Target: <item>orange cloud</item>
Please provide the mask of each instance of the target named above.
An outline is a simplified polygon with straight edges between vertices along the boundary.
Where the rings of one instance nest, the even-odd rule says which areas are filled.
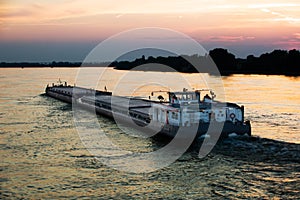
[[[262,38],[278,38],[284,35],[288,35],[293,33],[295,29],[300,28],[299,20],[300,6],[298,0],[273,0],[271,4],[264,4],[257,0],[254,0],[250,3],[240,0],[228,0],[216,1],[204,0],[200,1],[196,0],[168,0],[160,1],[156,0],[148,1],[133,0],[129,1],[119,0],[112,1],[106,0],[86,0],[40,1],[37,3],[33,0],[21,1],[23,0],[8,1],[0,7],[0,25],[1,36],[0,40],[96,40],[100,37],[103,38],[127,29],[134,28],[152,26],[169,28],[186,33],[192,36],[217,42],[236,42],[256,40]]]

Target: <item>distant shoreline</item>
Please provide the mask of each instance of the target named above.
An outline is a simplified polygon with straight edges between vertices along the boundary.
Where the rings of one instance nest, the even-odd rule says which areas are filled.
[[[157,64],[162,64],[170,67],[175,71],[185,73],[199,73],[192,64],[187,61],[189,60],[193,60],[201,66],[207,66],[214,61],[218,68],[221,75],[226,76],[237,74],[248,74],[271,75],[300,76],[300,54],[299,50],[292,50],[288,51],[284,50],[275,50],[272,52],[263,54],[258,57],[249,54],[246,59],[236,58],[234,54],[230,54],[227,49],[217,48],[210,51],[208,56],[192,55],[188,56],[184,55],[180,56],[158,57],[149,56],[147,59],[143,56],[132,61],[118,61],[94,63],[84,63],[83,67],[111,67],[117,70],[135,70],[135,67],[147,64],[149,65],[142,70],[145,71],[160,71],[155,67],[151,67]],[[82,66],[82,62],[58,62],[54,61],[52,62],[44,63],[36,62],[0,62],[0,68],[73,68]],[[206,73],[210,73],[209,67],[205,68],[202,68],[200,72]]]

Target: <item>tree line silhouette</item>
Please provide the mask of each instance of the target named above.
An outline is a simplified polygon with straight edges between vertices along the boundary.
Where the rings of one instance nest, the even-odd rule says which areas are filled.
[[[42,62],[44,63],[38,62],[2,62],[0,63],[0,67],[5,68],[36,68],[49,67],[53,68],[54,67],[94,67],[104,66],[108,66],[111,62],[92,63],[71,62],[65,62],[59,61],[61,62],[52,61],[54,62]]]
[[[58,62],[52,61],[54,62],[43,62],[45,63],[37,62],[2,62],[0,63],[0,67],[15,68],[32,68],[49,67],[77,67],[81,66],[81,63],[79,62]]]
[[[129,70],[142,65],[146,66],[139,68],[143,70],[159,70],[159,68],[151,69],[151,63],[155,63],[169,66],[175,71],[190,73],[201,72],[212,73],[211,67],[213,59],[221,75],[240,74],[256,74],[279,75],[285,75],[300,76],[300,54],[299,50],[292,50],[288,51],[284,50],[275,50],[270,53],[265,53],[257,57],[253,55],[250,55],[245,59],[238,58],[227,50],[222,48],[217,48],[210,51],[208,55],[201,56],[197,55],[188,56],[188,55],[161,57],[157,57],[155,58],[151,56],[146,59],[144,56],[133,61],[115,61],[109,65],[121,70]]]
[[[147,58],[143,56],[132,61],[120,61],[96,63],[67,62],[55,62],[55,61],[47,63],[29,62],[13,63],[1,62],[0,67],[17,67],[21,68],[32,67],[78,67],[82,66],[91,67],[108,66],[120,70],[128,70],[132,69],[136,70],[153,71],[175,71],[187,73],[203,72],[206,73],[215,73],[211,70],[213,61],[216,65],[221,75],[240,74],[252,74],[283,75],[300,76],[300,54],[299,50],[275,50],[270,53],[265,53],[257,57],[253,55],[249,55],[246,59],[238,58],[227,50],[222,48],[217,48],[210,51],[209,54],[203,56],[197,55],[190,55],[172,56],[164,57],[160,56],[156,57],[150,56]],[[153,63],[167,66],[170,68],[156,67],[159,65],[153,65]]]

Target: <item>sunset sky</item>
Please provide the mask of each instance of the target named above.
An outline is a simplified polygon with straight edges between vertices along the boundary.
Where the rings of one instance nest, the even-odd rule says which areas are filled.
[[[244,57],[250,54],[257,55],[275,49],[300,49],[300,0],[255,0],[249,1],[239,0],[142,0],[45,0],[41,1],[27,0],[0,0],[0,61],[50,61],[54,60],[71,61],[82,61],[90,50],[94,48],[98,43],[113,35],[129,29],[148,27],[159,27],[173,29],[188,35],[204,46],[207,50],[217,47],[226,48],[239,57]]]

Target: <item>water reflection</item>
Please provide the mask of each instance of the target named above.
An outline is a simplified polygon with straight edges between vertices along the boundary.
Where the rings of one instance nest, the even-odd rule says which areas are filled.
[[[281,76],[252,76],[244,75],[225,77],[224,82],[227,100],[244,104],[246,109],[246,115],[252,122],[254,135],[285,141],[281,142],[257,138],[230,138],[218,144],[211,154],[201,160],[197,156],[198,147],[195,143],[180,159],[164,169],[148,174],[130,174],[114,170],[105,166],[91,155],[82,144],[73,123],[73,117],[71,107],[66,104],[41,95],[47,83],[56,82],[59,77],[73,84],[76,77],[76,70],[68,68],[63,69],[3,69],[0,81],[0,130],[1,161],[0,166],[0,195],[2,199],[23,198],[113,198],[131,199],[136,198],[190,199],[205,198],[213,199],[228,198],[244,199],[249,198],[270,198],[297,199],[300,191],[299,185],[300,173],[299,166],[300,154],[299,144],[291,144],[286,142],[300,142],[299,135],[299,119],[300,91],[299,78],[294,79]],[[160,140],[134,138],[121,133],[115,124],[106,118],[98,117],[99,121],[107,131],[111,140],[125,149],[141,152],[149,152],[160,148],[166,144]],[[183,75],[193,81],[197,84],[197,80],[193,80],[193,75]],[[109,87],[114,76],[105,83]]]

